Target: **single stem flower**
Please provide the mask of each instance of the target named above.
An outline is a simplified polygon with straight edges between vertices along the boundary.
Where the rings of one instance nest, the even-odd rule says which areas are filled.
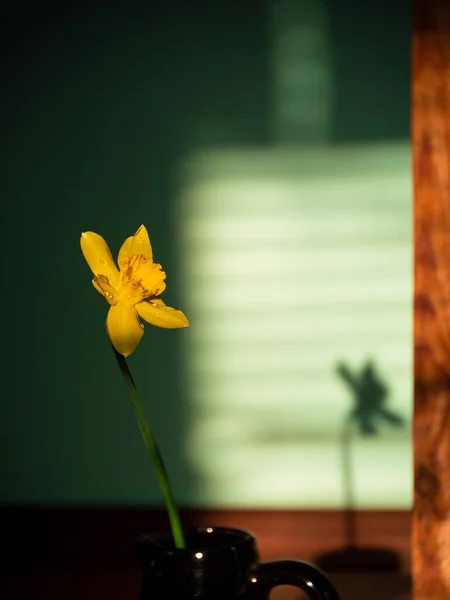
[[[134,235],[126,239],[119,252],[117,261],[119,270],[116,266],[106,241],[99,235],[93,232],[86,232],[81,235],[81,248],[84,256],[94,275],[93,284],[96,290],[105,297],[110,306],[106,322],[107,331],[114,348],[122,355],[127,357],[134,351],[142,338],[145,326],[140,322],[139,317],[156,326],[170,329],[187,327],[190,323],[182,311],[166,306],[160,296],[166,288],[166,275],[160,264],[153,262],[153,253],[146,227],[141,225]]]
[[[136,348],[142,338],[144,325],[139,321],[139,316],[151,324],[165,328],[185,328],[190,324],[183,312],[165,305],[160,296],[166,287],[165,281],[166,275],[159,264],[153,262],[153,253],[146,228],[142,224],[135,234],[126,239],[119,252],[118,259],[119,270],[115,265],[108,245],[101,236],[93,232],[83,233],[81,237],[81,248],[84,256],[94,275],[93,284],[96,290],[104,296],[110,305],[106,323],[107,332],[136,415],[142,436],[154,468],[165,502],[176,548],[185,548],[183,532],[166,469],[143,405],[128,366],[126,359]]]

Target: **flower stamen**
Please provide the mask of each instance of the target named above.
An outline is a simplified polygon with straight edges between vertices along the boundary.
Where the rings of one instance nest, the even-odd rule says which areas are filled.
[[[121,262],[120,269],[119,291],[121,299],[136,304],[148,298],[160,295],[166,286],[164,282],[166,275],[160,264],[154,263],[152,259],[147,259],[142,255],[132,255]]]

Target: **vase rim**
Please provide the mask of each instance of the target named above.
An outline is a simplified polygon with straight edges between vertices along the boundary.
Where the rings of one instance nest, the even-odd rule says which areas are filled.
[[[214,545],[204,547],[203,550],[209,554],[231,546],[239,546],[243,544],[253,543],[255,539],[254,535],[249,531],[237,528],[222,526],[214,526],[203,525],[199,526],[193,526],[184,528],[184,533],[188,536],[193,533],[203,535],[205,542],[209,536],[215,539]],[[153,546],[155,548],[170,553],[182,555],[191,554],[202,548],[189,548],[180,549],[169,547],[167,542],[173,538],[169,532],[155,534],[143,534],[139,536],[137,540],[138,544]]]

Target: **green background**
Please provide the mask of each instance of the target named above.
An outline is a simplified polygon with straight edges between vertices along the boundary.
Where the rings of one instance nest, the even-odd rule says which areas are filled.
[[[156,258],[169,276],[165,302],[180,308],[195,304],[195,294],[202,295],[181,272],[188,250],[180,232],[184,219],[178,203],[185,184],[184,162],[200,151],[274,150],[284,145],[306,149],[314,145],[335,149],[403,140],[403,165],[408,154],[409,110],[410,3],[405,1],[356,3],[351,0],[311,3],[298,13],[298,3],[231,0],[227,2],[112,3],[102,10],[80,4],[55,12],[31,5],[12,8],[3,21],[2,151],[2,242],[3,392],[0,413],[0,501],[7,503],[159,503],[159,496],[123,385],[103,331],[106,304],[90,285],[91,275],[79,250],[79,233],[89,229],[104,235],[113,250],[143,222],[149,230]],[[195,326],[201,327],[201,313],[197,312],[189,330],[165,331],[148,326],[141,347],[129,362],[150,412],[179,502],[203,504],[201,471],[186,450],[194,419],[192,374],[183,348],[195,343]],[[276,126],[275,64],[277,31],[274,25],[281,11],[287,21],[305,22],[318,6],[326,18],[314,22],[323,27],[330,91],[327,126],[318,132],[297,130],[291,137]],[[314,166],[327,194],[333,195],[334,179],[323,168],[319,152]],[[228,485],[225,503],[237,505],[250,501]],[[399,209],[393,200],[393,216],[410,221],[410,206],[406,200]],[[294,68],[292,77],[308,89],[311,71]],[[205,441],[204,453],[195,460],[214,466],[215,456]],[[208,492],[209,501],[220,505],[220,480],[215,493]],[[403,285],[409,291],[412,277],[405,262]],[[255,495],[255,504],[273,505],[272,499]],[[313,427],[320,439],[321,410]],[[390,505],[389,488],[379,503]],[[385,177],[374,161],[374,176]],[[318,36],[304,37],[314,47]],[[293,493],[291,505],[303,504]],[[300,475],[306,466],[297,464]]]

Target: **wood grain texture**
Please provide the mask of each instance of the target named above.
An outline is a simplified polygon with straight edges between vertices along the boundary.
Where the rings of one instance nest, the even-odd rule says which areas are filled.
[[[414,442],[415,496],[413,516],[413,580],[415,600],[450,600],[450,4],[449,0],[415,0],[413,41],[412,130],[415,218],[415,375]]]

